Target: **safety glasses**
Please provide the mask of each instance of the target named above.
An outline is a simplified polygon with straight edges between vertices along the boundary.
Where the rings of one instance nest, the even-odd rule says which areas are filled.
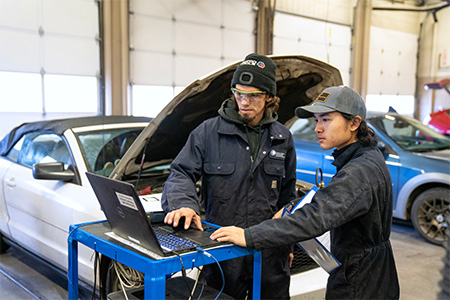
[[[248,102],[253,103],[257,102],[263,99],[267,93],[264,91],[255,91],[247,92],[239,90],[235,88],[231,88],[232,91],[237,101],[243,101],[244,99],[245,98]]]

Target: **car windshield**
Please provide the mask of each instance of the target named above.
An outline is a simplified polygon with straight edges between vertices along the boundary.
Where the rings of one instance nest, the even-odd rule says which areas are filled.
[[[109,129],[79,132],[75,133],[76,138],[77,137],[86,166],[89,171],[106,176],[108,176],[142,130],[144,128],[118,128],[114,129]]]
[[[424,152],[447,149],[450,149],[450,139],[434,131],[417,120],[412,118],[393,114],[386,114],[386,115],[374,118],[370,118],[370,122],[386,134],[398,145],[406,151],[417,152]]]
[[[299,118],[294,122],[290,128],[289,128],[294,138],[297,139],[310,142],[317,143],[318,143],[318,140],[317,135],[315,131],[315,126],[316,124],[314,119],[312,118],[307,118],[303,119]]]

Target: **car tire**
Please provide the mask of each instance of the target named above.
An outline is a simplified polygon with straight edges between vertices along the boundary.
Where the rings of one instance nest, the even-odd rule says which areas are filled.
[[[4,234],[0,233],[0,254],[2,254],[6,252],[10,246],[3,240],[3,235]]]
[[[449,188],[439,187],[426,190],[417,197],[413,203],[411,211],[411,220],[416,231],[426,240],[431,243],[438,245],[442,245],[446,239],[445,231],[448,226],[445,218],[450,214],[450,192]]]

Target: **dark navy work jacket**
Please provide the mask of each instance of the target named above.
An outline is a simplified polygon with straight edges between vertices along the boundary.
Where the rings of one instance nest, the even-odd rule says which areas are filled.
[[[326,295],[327,299],[399,299],[399,285],[393,253],[389,239],[391,230],[392,214],[392,184],[389,172],[382,154],[375,146],[364,147],[357,141],[348,147],[337,157],[333,163],[337,168],[337,172],[328,185],[316,192],[310,204],[306,204],[292,214],[279,219],[266,221],[245,231],[247,247],[259,249],[288,244],[319,236],[327,231],[331,232],[331,253],[343,264],[330,274],[328,282]]]
[[[192,131],[184,147],[171,165],[171,173],[164,185],[164,190],[162,200],[162,207],[166,212],[183,207],[190,207],[199,214],[198,198],[195,184],[201,177],[201,199],[206,215],[206,221],[221,225],[234,225],[245,228],[271,218],[281,208],[295,198],[295,190],[296,176],[295,172],[296,160],[295,149],[290,131],[280,123],[276,121],[268,125],[264,130],[257,155],[252,159],[249,144],[245,133],[236,124],[218,116],[205,121]]]

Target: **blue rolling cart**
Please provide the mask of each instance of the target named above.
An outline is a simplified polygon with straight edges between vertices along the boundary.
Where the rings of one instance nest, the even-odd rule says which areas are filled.
[[[176,273],[182,269],[180,258],[187,269],[217,262],[213,260],[222,261],[248,255],[254,255],[253,299],[260,299],[261,265],[261,252],[254,250],[249,250],[245,248],[229,244],[214,248],[205,249],[213,258],[203,253],[196,251],[180,254],[180,257],[176,256],[158,259],[153,258],[145,254],[123,245],[118,245],[115,240],[105,234],[111,231],[108,222],[104,221],[73,225],[70,226],[70,234],[68,240],[68,295],[69,300],[73,300],[78,299],[78,242],[103,255],[143,273],[144,273],[144,295],[145,299],[164,299],[166,288],[166,275]]]

